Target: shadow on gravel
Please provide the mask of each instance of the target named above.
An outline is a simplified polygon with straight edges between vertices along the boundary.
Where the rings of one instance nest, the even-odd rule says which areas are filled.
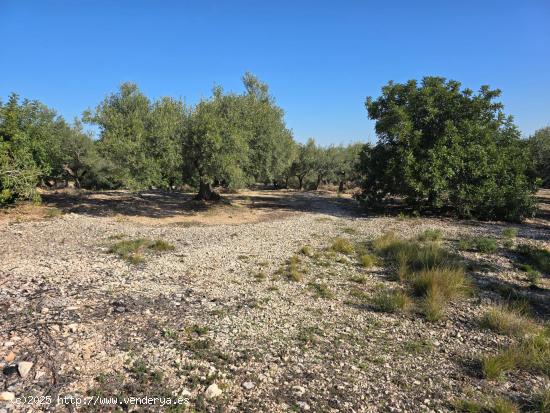
[[[68,212],[86,215],[107,217],[117,215],[124,215],[157,218],[162,218],[185,215],[192,216],[200,212],[207,212],[222,207],[231,207],[237,204],[251,210],[322,213],[339,217],[349,217],[361,215],[356,203],[352,198],[338,198],[322,192],[294,192],[260,191],[249,194],[224,194],[221,202],[209,203],[193,200],[194,194],[177,192],[150,191],[139,193],[134,193],[123,191],[84,191],[80,193],[72,193],[61,191],[51,191],[42,194],[42,198],[45,203]]]

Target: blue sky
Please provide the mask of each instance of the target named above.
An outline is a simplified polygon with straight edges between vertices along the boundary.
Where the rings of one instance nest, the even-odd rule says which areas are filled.
[[[506,113],[513,114],[524,136],[550,123],[550,0],[378,1],[237,1],[97,1],[50,1],[0,0],[0,96],[4,101],[11,90],[31,99],[39,99],[69,119],[92,107],[124,81],[135,81],[146,95],[153,98],[165,95],[184,98],[190,103],[207,96],[215,82],[228,90],[241,91],[241,74],[251,71],[269,84],[272,93],[285,111],[287,123],[299,141],[314,137],[323,144],[375,139],[372,121],[368,120],[364,105],[365,96],[378,96],[381,87],[390,79],[399,82],[428,75],[438,75],[455,79],[476,90],[483,84],[502,89]]]

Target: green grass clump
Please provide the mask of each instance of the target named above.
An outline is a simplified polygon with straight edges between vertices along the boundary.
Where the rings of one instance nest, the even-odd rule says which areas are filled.
[[[314,291],[315,295],[319,298],[330,299],[334,297],[334,295],[330,290],[326,284],[322,283],[317,283],[311,282],[313,283],[309,283],[309,285],[310,289]]]
[[[526,276],[528,280],[531,284],[536,285],[540,282],[541,278],[541,273],[538,271],[534,269],[529,265],[528,264],[524,264],[523,266],[522,264],[522,269],[526,272]]]
[[[354,276],[350,277],[350,279],[351,281],[359,284],[366,284],[368,279],[364,276]]]
[[[550,413],[550,387],[545,388],[541,390],[535,395],[534,402],[535,411],[542,413]]]
[[[501,377],[503,373],[515,369],[520,369],[543,374],[550,377],[550,339],[548,331],[544,331],[535,335],[529,336],[523,339],[518,343],[511,346],[494,356],[490,356],[482,359],[482,369],[483,373],[486,378],[493,379]]]
[[[497,240],[493,238],[485,237],[470,237],[468,238],[462,239],[459,241],[458,248],[464,251],[472,251],[484,253],[493,253],[497,251],[498,247]]]
[[[354,245],[348,240],[344,238],[339,237],[335,239],[331,245],[330,248],[331,251],[348,255],[354,252]]]
[[[148,249],[155,251],[168,251],[176,249],[173,245],[163,240],[156,240],[148,244]]]
[[[410,298],[404,292],[400,291],[383,289],[379,289],[375,294],[372,302],[375,309],[382,312],[394,313],[400,311],[407,311],[410,307],[412,303]]]
[[[455,405],[457,411],[464,413],[519,413],[520,411],[517,405],[511,401],[507,399],[499,397],[485,403],[481,403],[476,401],[462,400],[458,401]]]
[[[527,245],[520,245],[518,248],[518,252],[533,269],[543,272],[550,275],[550,252],[544,249],[531,246]]]
[[[363,253],[359,255],[359,262],[361,266],[365,268],[369,268],[376,265],[377,261],[376,257],[370,254],[366,253]]]
[[[174,246],[162,240],[157,240],[153,241],[148,239],[140,238],[141,239],[128,240],[124,240],[114,243],[107,252],[115,254],[129,262],[135,264],[146,261],[143,255],[147,250],[159,252],[173,250]]]
[[[502,306],[492,308],[485,314],[481,320],[481,326],[501,334],[518,337],[522,337],[537,330],[537,326],[533,321],[521,314],[520,311]]]
[[[267,274],[265,272],[261,271],[258,272],[254,274],[254,276],[255,279],[260,282],[261,281],[265,280],[267,278]]]
[[[48,218],[55,218],[60,216],[63,214],[62,210],[59,209],[55,207],[51,208],[48,208],[45,213],[45,216]]]
[[[507,239],[513,239],[517,237],[518,233],[518,229],[516,228],[505,228],[502,232],[502,236]]]
[[[313,255],[313,251],[311,247],[307,245],[306,245],[302,247],[301,248],[299,252],[305,256],[310,257],[314,256]]]
[[[343,232],[350,235],[354,235],[358,233],[358,232],[355,228],[349,227],[345,227],[343,230]]]
[[[423,232],[417,237],[419,241],[425,242],[426,241],[440,241],[443,237],[443,232],[439,229],[427,229]]]
[[[421,307],[425,316],[428,321],[432,322],[436,322],[443,318],[445,311],[446,305],[446,301],[444,296],[439,290],[435,289],[429,289],[425,296],[423,298],[421,303]]]
[[[425,296],[431,291],[438,291],[445,299],[450,300],[456,297],[465,295],[471,290],[471,286],[465,275],[463,268],[457,267],[436,267],[419,272],[413,275],[411,279],[411,285],[416,296]]]
[[[287,273],[287,277],[291,280],[297,282],[299,282],[303,280],[303,274],[300,268],[300,260],[298,256],[295,255],[290,258],[288,262]]]
[[[448,252],[436,242],[420,243],[416,241],[405,240],[397,237],[394,233],[388,233],[372,241],[372,246],[375,252],[393,263],[397,263],[400,268],[405,268],[412,271],[427,269],[445,264],[452,265],[458,265],[458,258]]]
[[[464,273],[463,268],[458,267],[454,268],[450,267],[435,267],[412,275],[410,282],[413,292],[418,296],[422,297],[422,309],[428,321],[434,322],[439,320],[443,317],[447,304],[455,298],[461,296],[467,295],[471,290],[471,286]]]

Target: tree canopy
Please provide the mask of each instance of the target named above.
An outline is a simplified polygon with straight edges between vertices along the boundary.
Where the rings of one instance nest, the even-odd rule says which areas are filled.
[[[483,85],[477,94],[469,89],[462,89],[459,82],[438,77],[425,77],[420,83],[414,80],[402,84],[390,82],[382,88],[382,95],[376,99],[367,98],[366,107],[370,118],[376,121],[377,144],[372,148],[366,147],[362,155],[362,171],[366,177],[361,198],[365,203],[378,203],[390,195],[402,196],[410,206],[435,208],[450,207],[460,216],[474,216],[487,219],[499,218],[517,220],[533,214],[535,203],[532,195],[536,188],[534,179],[527,174],[529,155],[523,148],[519,132],[512,119],[503,113],[503,105],[495,100],[501,93]]]

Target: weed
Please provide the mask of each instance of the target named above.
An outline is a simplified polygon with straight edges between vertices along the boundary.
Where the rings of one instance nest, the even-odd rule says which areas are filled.
[[[107,252],[115,254],[133,264],[144,262],[145,259],[142,254],[145,250],[158,251],[165,251],[175,249],[172,245],[162,240],[151,241],[151,240],[139,238],[141,239],[127,240],[123,240],[113,244]]]
[[[310,327],[305,327],[300,329],[296,337],[298,341],[305,345],[310,344],[314,344],[318,342],[318,337],[322,336],[322,332],[319,327],[315,326]]]
[[[350,279],[351,281],[359,284],[366,284],[368,279],[364,276],[354,276],[350,277]]]
[[[462,268],[444,267],[433,267],[433,268],[425,270],[411,276],[411,283],[414,293],[418,296],[425,296],[431,291],[438,291],[446,300],[450,300],[458,296],[465,295],[471,290],[471,286]]]
[[[465,400],[461,400],[455,403],[456,411],[466,413],[519,413],[519,409],[516,404],[507,399],[501,398],[496,398],[486,403],[482,403],[474,401]]]
[[[538,248],[528,245],[523,244],[518,247],[519,254],[523,257],[527,264],[531,265],[533,269],[543,272],[550,275],[550,252],[544,249]]]
[[[258,282],[265,280],[267,277],[266,273],[262,271],[260,271],[256,273],[255,272],[254,277]]]
[[[519,311],[502,306],[492,308],[482,317],[481,322],[482,326],[501,334],[518,337],[522,337],[529,333],[536,331],[537,327],[533,321],[522,315]]]
[[[417,238],[418,240],[423,242],[428,241],[439,241],[441,240],[443,236],[443,232],[439,229],[426,229],[425,231],[420,234]]]
[[[330,299],[334,297],[334,295],[330,290],[326,284],[318,283],[309,283],[308,285],[314,292],[318,298]]]
[[[303,277],[303,275],[299,267],[300,261],[299,257],[295,255],[290,258],[288,262],[287,273],[288,278],[293,281],[298,282],[302,281]]]
[[[534,402],[535,411],[542,413],[550,413],[550,387],[545,388],[541,390],[535,395]]]
[[[364,253],[359,255],[359,262],[361,266],[365,268],[369,268],[375,265],[377,261],[375,256],[374,256],[370,254]]]
[[[333,242],[330,247],[331,251],[348,255],[354,252],[354,245],[348,240],[343,238],[337,237]]]
[[[404,343],[404,350],[409,353],[418,354],[428,352],[433,348],[433,344],[429,341],[423,340],[417,341],[419,340],[411,340]]]
[[[470,238],[461,239],[458,244],[459,250],[466,251],[472,251],[484,253],[495,253],[498,247],[497,240],[493,238],[485,237],[468,237]]]
[[[163,240],[158,239],[148,244],[148,249],[155,251],[168,251],[176,249],[173,245]]]
[[[435,322],[440,320],[444,316],[445,304],[446,304],[444,295],[440,291],[436,289],[430,288],[424,297],[421,303],[423,312],[427,320],[431,322]]]
[[[512,369],[516,366],[516,361],[514,353],[510,351],[504,351],[496,355],[484,357],[481,362],[482,372],[484,377],[491,380],[498,379],[502,376],[503,373]]]
[[[373,306],[379,311],[393,313],[400,311],[406,311],[410,308],[411,304],[411,300],[404,292],[400,291],[391,290],[383,289],[379,289],[375,294],[373,298]]]
[[[353,297],[358,299],[362,301],[366,301],[369,299],[369,295],[364,291],[359,288],[354,287],[354,288],[351,289],[350,294]]]
[[[503,237],[509,239],[513,239],[517,237],[518,233],[518,229],[516,228],[505,228],[501,233]]]
[[[358,232],[355,228],[349,227],[345,227],[342,231],[347,234],[352,235],[354,235],[358,233]]]
[[[48,208],[45,213],[45,216],[48,218],[55,218],[61,216],[63,212],[59,209],[54,207],[52,208]]]
[[[541,277],[541,273],[538,271],[532,268],[532,266],[528,264],[522,264],[520,267],[526,274],[528,280],[531,284],[536,285],[540,282]]]
[[[312,257],[313,255],[313,251],[311,247],[307,245],[306,245],[302,247],[299,252],[304,255],[308,257]]]

